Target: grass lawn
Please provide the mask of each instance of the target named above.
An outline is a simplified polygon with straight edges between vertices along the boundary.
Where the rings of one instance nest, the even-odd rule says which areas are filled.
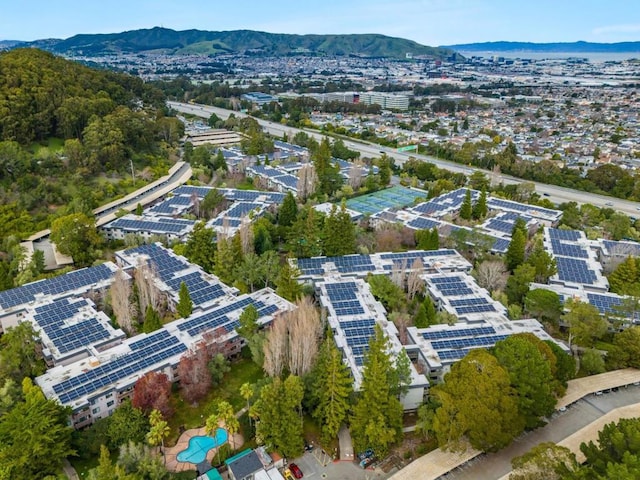
[[[174,445],[179,436],[179,429],[181,425],[186,429],[202,427],[205,423],[206,418],[214,412],[218,400],[227,400],[232,406],[237,411],[246,406],[246,402],[240,394],[240,386],[247,382],[252,384],[265,376],[262,369],[250,359],[242,359],[231,364],[231,369],[225,376],[220,386],[214,389],[201,401],[196,405],[190,405],[184,402],[178,392],[174,393],[172,400],[175,412],[174,416],[169,421],[171,432],[167,442],[168,446]]]
[[[97,455],[95,458],[86,459],[75,457],[70,457],[69,460],[72,466],[74,467],[80,478],[86,478],[89,470],[98,466],[99,459]],[[112,459],[114,457],[112,454]]]

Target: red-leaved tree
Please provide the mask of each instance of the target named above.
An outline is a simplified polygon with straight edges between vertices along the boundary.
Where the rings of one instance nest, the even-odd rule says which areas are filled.
[[[174,413],[170,403],[171,383],[167,375],[160,372],[149,372],[138,380],[134,386],[132,402],[133,407],[138,408],[148,415],[152,410],[156,409],[160,411],[165,419],[169,419]]]
[[[193,403],[205,397],[211,386],[211,375],[208,369],[207,365],[210,358],[205,344],[200,342],[196,347],[194,352],[183,355],[178,365],[178,374],[180,378],[180,393],[184,400],[189,403]]]

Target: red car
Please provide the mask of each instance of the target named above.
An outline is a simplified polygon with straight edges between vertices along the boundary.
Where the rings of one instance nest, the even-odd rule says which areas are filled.
[[[294,463],[289,463],[288,467],[297,480],[303,478],[303,474],[299,467]]]

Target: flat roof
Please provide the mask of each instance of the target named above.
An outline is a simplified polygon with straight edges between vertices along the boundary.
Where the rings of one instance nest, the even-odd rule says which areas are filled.
[[[556,404],[556,409],[569,405],[590,394],[600,391],[632,384],[640,382],[640,370],[637,369],[627,368],[571,380],[569,381],[566,393]]]

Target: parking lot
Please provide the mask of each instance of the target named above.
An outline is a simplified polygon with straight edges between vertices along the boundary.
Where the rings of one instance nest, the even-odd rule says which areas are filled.
[[[341,461],[333,462],[327,455],[323,455],[317,448],[312,452],[307,452],[301,457],[292,460],[292,462],[298,464],[304,475],[304,479],[321,480],[321,479],[334,480],[361,480],[386,479],[391,475],[379,474],[370,470],[365,470],[361,468],[355,463],[348,461]]]

